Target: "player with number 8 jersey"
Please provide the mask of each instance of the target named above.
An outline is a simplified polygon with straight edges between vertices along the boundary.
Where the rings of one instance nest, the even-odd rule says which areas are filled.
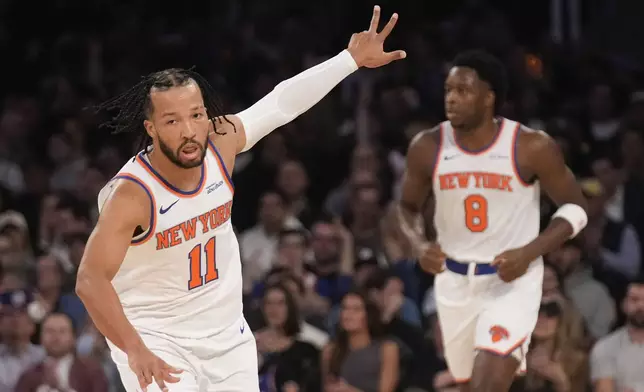
[[[454,137],[454,132],[449,121],[442,123],[439,129],[439,148],[434,167],[433,188],[435,203],[434,223],[437,235],[437,240],[445,253],[457,260],[466,260],[482,263],[490,262],[499,252],[499,248],[528,243],[538,235],[540,218],[540,191],[539,184],[525,184],[517,174],[515,164],[514,148],[517,136],[520,131],[520,123],[503,118],[499,123],[499,130],[493,142],[481,151],[468,151],[460,147]],[[507,230],[520,227],[522,230]]]
[[[419,265],[424,271],[435,274],[434,292],[446,359],[451,375],[462,391],[508,391],[515,374],[526,370],[526,355],[539,314],[544,255],[556,249],[583,229],[587,221],[584,196],[574,176],[567,166],[557,145],[545,132],[534,130],[499,115],[507,89],[504,65],[491,54],[479,50],[458,54],[445,80],[444,91],[446,121],[431,130],[420,132],[409,145],[399,207],[401,227],[416,251]],[[542,189],[559,207],[548,226],[540,233],[540,200]],[[428,238],[422,230],[422,212],[425,205],[432,206],[436,238]]]

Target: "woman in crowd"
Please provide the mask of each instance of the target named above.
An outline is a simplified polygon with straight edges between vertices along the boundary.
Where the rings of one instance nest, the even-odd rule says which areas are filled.
[[[320,391],[319,362],[319,351],[311,344],[300,341],[296,338],[300,330],[301,323],[296,303],[290,292],[283,285],[272,285],[266,289],[263,300],[262,310],[266,323],[266,327],[256,333],[259,364],[260,387],[262,392],[315,392]]]
[[[512,391],[549,392],[582,392],[587,389],[588,371],[588,357],[582,348],[584,332],[580,318],[570,303],[561,292],[559,274],[552,266],[546,265],[544,277],[544,293],[535,330],[533,331],[530,349],[527,355],[527,374],[513,384]]]
[[[390,341],[383,339],[380,314],[376,305],[370,302],[364,294],[353,291],[345,295],[342,301],[342,307],[337,331],[334,340],[325,347],[322,356],[322,369],[325,392],[392,392],[396,390],[399,376],[399,354],[397,345]]]

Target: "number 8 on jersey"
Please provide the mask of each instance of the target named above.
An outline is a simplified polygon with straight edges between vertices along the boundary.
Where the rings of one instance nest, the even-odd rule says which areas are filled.
[[[478,233],[486,230],[488,225],[488,206],[487,199],[483,196],[479,194],[473,194],[464,199],[465,217],[465,225],[470,231]]]

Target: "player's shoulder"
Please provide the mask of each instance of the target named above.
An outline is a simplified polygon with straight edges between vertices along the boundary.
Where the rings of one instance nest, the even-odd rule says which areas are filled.
[[[438,149],[441,143],[442,135],[442,125],[440,124],[432,128],[423,130],[422,130],[415,135],[411,140],[409,144],[409,150],[413,150],[416,151],[420,150],[424,153],[435,153]]]
[[[221,153],[225,155],[231,154],[234,156],[244,147],[245,141],[245,136],[243,124],[237,116],[228,114],[230,115],[223,115],[212,119],[213,129],[209,136],[209,140],[217,149]],[[244,137],[239,136],[244,135]]]
[[[531,128],[518,122],[518,141],[534,145],[540,146],[546,144],[555,143],[554,139],[544,130]]]
[[[154,205],[154,197],[148,186],[144,182],[137,178],[131,176],[121,175],[116,175],[99,193],[99,209],[101,218],[114,215],[127,217],[136,220],[140,217],[147,214],[151,205]]]
[[[544,130],[534,129],[519,123],[518,125],[517,144],[519,151],[526,155],[544,156],[540,154],[548,154],[559,151],[558,143],[546,132]]]

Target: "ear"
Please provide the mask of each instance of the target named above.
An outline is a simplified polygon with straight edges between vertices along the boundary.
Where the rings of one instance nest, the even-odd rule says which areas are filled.
[[[491,91],[488,91],[485,97],[485,103],[486,107],[490,107],[493,108],[495,104],[495,101],[496,97],[494,91],[490,90]]]
[[[152,121],[145,119],[143,124],[145,128],[147,133],[151,138],[155,139],[156,134],[156,130],[154,125]]]

